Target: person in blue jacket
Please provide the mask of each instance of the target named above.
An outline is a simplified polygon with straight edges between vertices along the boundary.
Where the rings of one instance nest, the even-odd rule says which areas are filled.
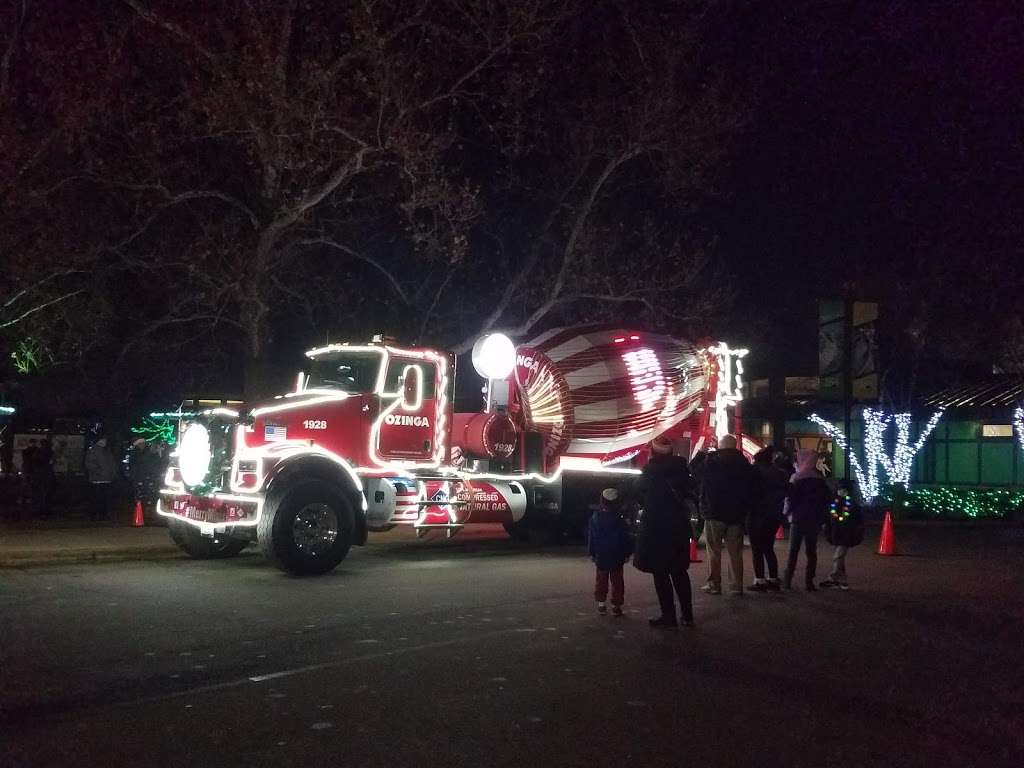
[[[612,611],[614,616],[622,616],[622,607],[624,600],[624,580],[623,567],[633,551],[633,543],[629,528],[624,518],[622,501],[618,489],[608,488],[602,492],[600,506],[593,514],[589,522],[588,533],[589,554],[596,567],[595,588],[594,594],[599,615],[607,614],[607,601],[610,582]]]

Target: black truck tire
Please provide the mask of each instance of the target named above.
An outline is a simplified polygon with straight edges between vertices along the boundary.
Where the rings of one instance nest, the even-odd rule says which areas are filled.
[[[282,570],[297,576],[320,575],[333,570],[347,555],[353,541],[355,526],[355,515],[349,499],[336,485],[320,479],[312,478],[304,479],[296,478],[287,487],[276,502],[266,505],[257,527],[257,539],[264,556]]]
[[[222,534],[217,534],[212,537],[203,536],[195,526],[171,520],[169,524],[170,535],[175,544],[193,559],[221,559],[236,556],[249,544],[248,540],[229,537]]]

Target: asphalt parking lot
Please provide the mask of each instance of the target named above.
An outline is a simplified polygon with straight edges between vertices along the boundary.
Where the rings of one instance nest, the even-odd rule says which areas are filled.
[[[851,591],[714,597],[697,593],[705,565],[693,565],[697,627],[675,633],[654,632],[646,624],[656,605],[647,577],[628,568],[626,617],[597,617],[591,597],[591,568],[581,547],[529,548],[490,530],[451,540],[416,541],[400,533],[374,539],[329,576],[313,579],[288,578],[248,553],[232,561],[200,562],[180,558],[0,570],[0,726],[3,766],[236,765],[480,766],[560,765],[913,766],[1020,766],[1024,755],[1024,605],[1020,593],[1024,545],[1017,531],[912,530],[901,533],[902,557],[880,558],[866,544],[850,554]]]

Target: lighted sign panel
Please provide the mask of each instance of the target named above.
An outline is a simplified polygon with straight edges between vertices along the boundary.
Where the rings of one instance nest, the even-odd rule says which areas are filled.
[[[666,391],[665,380],[662,372],[660,360],[653,350],[645,347],[624,353],[622,358],[626,366],[634,396],[636,400],[644,410],[652,410],[659,404]]]

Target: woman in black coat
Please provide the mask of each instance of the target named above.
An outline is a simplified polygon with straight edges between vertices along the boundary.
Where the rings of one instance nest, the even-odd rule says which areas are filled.
[[[777,558],[774,549],[775,536],[783,520],[783,511],[788,488],[788,479],[783,470],[773,464],[773,449],[770,445],[754,455],[754,467],[759,479],[758,496],[749,514],[747,522],[747,532],[750,540],[755,578],[754,583],[749,589],[754,592],[778,591],[780,587]],[[765,565],[769,575],[765,579]]]
[[[649,620],[652,627],[673,628],[678,627],[673,589],[679,601],[682,623],[686,626],[693,626],[691,585],[688,572],[691,531],[688,504],[695,503],[692,480],[685,459],[672,455],[672,443],[657,438],[651,445],[652,457],[642,471],[640,486],[643,498],[643,511],[639,526],[634,563],[637,569],[652,574],[661,609],[661,617]]]

